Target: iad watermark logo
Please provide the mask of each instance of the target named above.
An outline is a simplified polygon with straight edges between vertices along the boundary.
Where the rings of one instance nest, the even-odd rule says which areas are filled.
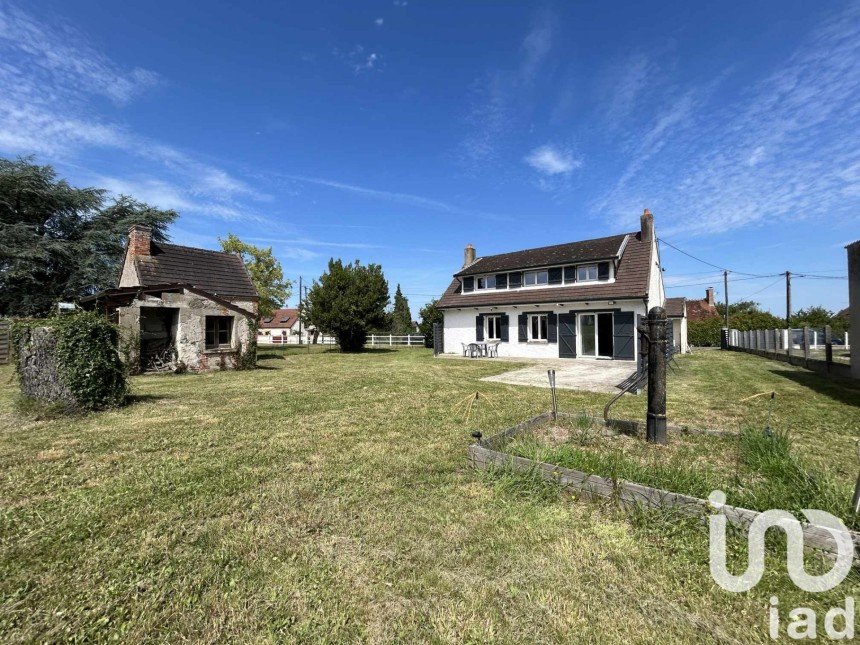
[[[727,517],[718,511],[726,504],[725,492],[717,490],[710,493],[709,502],[717,511],[709,517],[710,541],[710,570],[713,578],[724,590],[737,593],[748,591],[760,583],[765,567],[765,535],[768,528],[777,527],[785,532],[787,539],[787,568],[789,576],[796,586],[807,592],[822,592],[832,589],[841,583],[851,570],[854,556],[854,544],[849,531],[840,519],[824,511],[804,508],[803,512],[809,522],[829,532],[836,545],[836,560],[829,572],[819,575],[811,575],[806,572],[803,557],[804,537],[801,523],[788,511],[774,509],[758,514],[748,528],[748,566],[741,575],[732,575],[726,567],[726,539]],[[854,638],[854,598],[848,596],[843,607],[833,607],[825,614],[824,627],[827,637],[834,640]],[[817,616],[813,609],[799,606],[788,613],[790,622],[785,633],[792,639],[815,639],[817,635]],[[771,638],[776,639],[779,635],[778,597],[773,596],[771,600],[769,628]],[[836,627],[837,618],[841,618],[842,626]]]

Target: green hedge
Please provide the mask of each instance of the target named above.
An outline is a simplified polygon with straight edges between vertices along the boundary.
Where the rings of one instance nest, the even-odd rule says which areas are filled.
[[[13,344],[15,349],[16,367],[25,395],[40,397],[38,391],[28,391],[28,382],[56,380],[56,388],[44,389],[54,393],[44,398],[56,400],[60,398],[71,407],[83,409],[96,409],[123,404],[128,391],[126,369],[117,352],[119,330],[103,316],[92,312],[79,312],[39,321],[24,321],[13,324]],[[33,333],[39,328],[47,328],[47,334]],[[24,366],[21,359],[25,357],[29,357]],[[41,372],[34,379],[33,370]],[[62,396],[55,394],[62,391]]]

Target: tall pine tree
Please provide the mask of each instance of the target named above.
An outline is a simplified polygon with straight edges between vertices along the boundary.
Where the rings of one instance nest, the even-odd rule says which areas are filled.
[[[392,318],[392,334],[403,335],[414,333],[411,314],[407,298],[403,294],[398,283],[396,290],[393,307]]]

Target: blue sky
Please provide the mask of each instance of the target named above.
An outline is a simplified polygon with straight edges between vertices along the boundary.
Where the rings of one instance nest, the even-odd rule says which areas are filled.
[[[163,2],[127,3],[114,10],[95,0],[0,2],[0,155],[34,154],[39,162],[53,164],[75,183],[106,187],[182,213],[171,234],[178,243],[214,248],[229,231],[250,242],[273,246],[289,277],[316,278],[331,257],[381,263],[392,288],[400,282],[414,310],[443,291],[470,241],[482,255],[636,230],[643,206],[655,213],[658,235],[691,254],[734,271],[731,298],[752,298],[778,313],[784,312],[784,290],[778,278],[739,279],[782,272],[845,276],[845,244],[860,236],[860,5],[847,2],[635,2],[479,3],[422,1],[199,3]],[[722,294],[721,272],[663,246],[668,294],[699,297],[710,283]],[[794,279],[794,306],[847,307],[847,280]]]

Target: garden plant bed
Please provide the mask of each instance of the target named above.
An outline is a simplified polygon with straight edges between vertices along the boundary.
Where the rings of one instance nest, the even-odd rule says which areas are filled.
[[[482,470],[501,468],[538,474],[543,479],[557,483],[566,491],[590,499],[613,499],[624,505],[631,504],[653,508],[672,507],[685,514],[704,517],[714,512],[714,507],[706,499],[713,490],[724,490],[730,503],[718,509],[732,523],[745,528],[763,511],[773,508],[789,510],[796,514],[804,508],[820,508],[840,517],[852,531],[852,539],[860,548],[860,534],[856,530],[860,522],[850,508],[851,491],[819,473],[807,471],[790,453],[790,443],[785,435],[748,428],[739,433],[723,433],[669,426],[669,445],[662,446],[645,443],[640,423],[625,421],[605,421],[590,416],[559,413],[555,419],[547,412],[470,446],[469,455],[473,465]],[[835,552],[836,545],[829,531],[804,523],[805,544],[829,552]]]

